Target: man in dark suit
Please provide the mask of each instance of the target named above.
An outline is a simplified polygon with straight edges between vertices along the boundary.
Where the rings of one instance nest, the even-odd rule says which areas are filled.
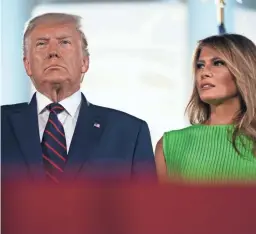
[[[144,121],[125,113],[115,110],[94,105],[88,102],[80,90],[80,85],[89,66],[89,54],[87,48],[87,41],[81,29],[80,17],[67,14],[49,13],[33,18],[28,24],[25,31],[23,40],[24,46],[24,66],[37,91],[30,102],[6,106],[2,106],[2,140],[1,144],[2,162],[2,178],[28,178],[33,180],[46,179],[57,183],[62,180],[89,177],[122,177],[128,179],[144,176],[155,175],[155,168],[153,152],[148,126]]]

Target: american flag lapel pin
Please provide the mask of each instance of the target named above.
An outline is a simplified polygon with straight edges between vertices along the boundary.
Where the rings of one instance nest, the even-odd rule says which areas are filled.
[[[94,123],[94,127],[99,128],[100,128],[100,124],[98,123]]]

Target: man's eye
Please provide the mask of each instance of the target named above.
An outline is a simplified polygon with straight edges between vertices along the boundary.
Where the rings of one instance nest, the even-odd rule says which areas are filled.
[[[72,43],[68,40],[62,40],[61,43],[64,44],[70,44]]]
[[[45,44],[45,42],[38,42],[37,41],[36,46],[41,46]]]

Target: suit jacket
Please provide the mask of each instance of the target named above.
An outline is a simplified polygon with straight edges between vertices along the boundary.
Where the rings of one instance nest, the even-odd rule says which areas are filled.
[[[66,164],[62,179],[91,178],[99,178],[118,177],[128,179],[151,175],[155,176],[155,168],[154,157],[149,130],[146,122],[130,115],[116,110],[98,106],[88,103],[82,94],[82,102],[77,122],[68,155],[68,160]],[[2,106],[1,110],[2,114],[1,144],[2,162],[2,178],[11,179],[27,179],[36,181],[45,179],[45,174],[43,164],[38,125],[37,104],[35,94],[30,103],[24,103]]]

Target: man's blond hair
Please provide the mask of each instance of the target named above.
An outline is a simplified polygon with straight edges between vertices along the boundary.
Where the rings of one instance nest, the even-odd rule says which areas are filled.
[[[85,56],[89,56],[88,47],[88,43],[84,33],[82,29],[82,17],[75,15],[63,13],[46,13],[35,17],[31,19],[26,23],[23,38],[23,53],[24,57],[26,55],[27,47],[27,40],[30,34],[34,29],[36,27],[41,24],[50,22],[53,23],[69,23],[74,24],[81,37],[82,45],[82,49]]]

